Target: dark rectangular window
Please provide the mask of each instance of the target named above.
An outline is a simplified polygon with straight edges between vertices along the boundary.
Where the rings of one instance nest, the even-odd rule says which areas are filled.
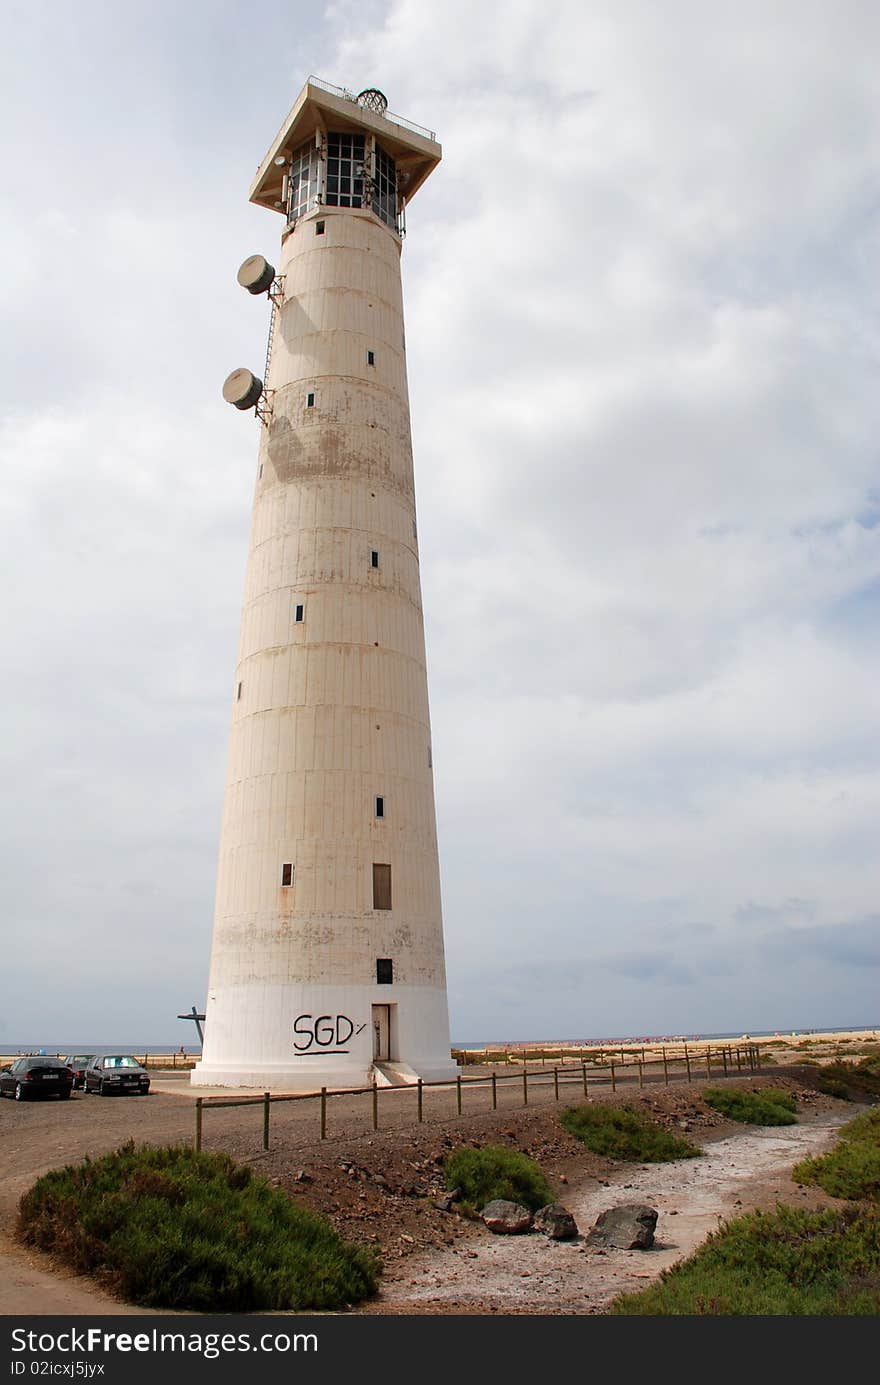
[[[375,800],[375,816],[378,818],[384,818],[385,814],[384,809],[384,797],[378,795]]]
[[[379,565],[379,553],[375,550],[371,550],[371,567],[374,569],[378,569]]]
[[[282,866],[282,887],[290,887],[293,883],[293,873],[294,869],[292,863],[284,863]]]
[[[323,235],[325,231],[325,222],[322,220],[320,220],[315,223],[315,231],[316,235]]]
[[[242,684],[240,681],[237,686],[237,700],[240,701],[242,692]]]
[[[312,391],[307,394],[307,407],[314,407],[315,401],[315,395]]]
[[[304,604],[297,604],[295,607],[295,622],[299,623],[304,620]]]
[[[370,367],[375,365],[375,354],[373,350],[367,350],[367,363]]]
[[[376,958],[376,978],[377,984],[393,984],[393,960],[384,958]]]
[[[374,864],[373,864],[373,909],[391,910],[392,906],[391,883],[391,864]]]

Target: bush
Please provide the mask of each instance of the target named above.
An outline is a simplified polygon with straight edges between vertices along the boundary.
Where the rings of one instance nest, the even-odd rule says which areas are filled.
[[[20,1202],[19,1239],[56,1255],[78,1273],[94,1274],[123,1298],[143,1306],[206,1312],[243,1312],[341,1308],[376,1291],[380,1266],[374,1251],[344,1242],[326,1219],[296,1206],[286,1194],[224,1154],[198,1153],[184,1147],[139,1147],[129,1142],[111,1155],[55,1170],[40,1178]]]
[[[611,1304],[610,1313],[626,1315],[874,1315],[880,1312],[880,1213],[872,1208],[867,1215],[856,1206],[813,1213],[780,1205],[774,1214],[753,1213],[719,1228],[693,1256],[664,1272],[655,1285],[639,1293],[618,1298]]]
[[[841,1129],[838,1144],[829,1153],[804,1160],[793,1167],[792,1176],[797,1182],[816,1184],[833,1196],[850,1199],[864,1199],[880,1202],[880,1109],[861,1114]]]
[[[672,1135],[662,1127],[632,1106],[613,1106],[598,1104],[565,1109],[560,1116],[562,1126],[595,1153],[617,1160],[648,1162],[665,1162],[702,1156],[703,1151],[691,1142]]]
[[[824,1066],[822,1081],[827,1082],[836,1082],[846,1087],[848,1095],[854,1092],[857,1096],[880,1097],[880,1057],[871,1054],[858,1062],[838,1060]]]
[[[533,1211],[552,1202],[553,1196],[545,1176],[539,1165],[518,1151],[502,1146],[490,1146],[480,1148],[462,1147],[453,1151],[446,1159],[444,1165],[446,1185],[449,1190],[461,1188],[462,1197],[460,1205],[463,1211],[473,1214],[495,1198],[517,1202]]]
[[[844,1100],[849,1100],[849,1089],[845,1082],[833,1077],[821,1076],[817,1083],[817,1088],[820,1093]]]
[[[703,1099],[711,1107],[728,1118],[739,1122],[767,1126],[779,1126],[797,1123],[795,1097],[775,1088],[765,1088],[753,1091],[736,1088],[708,1088],[703,1091]]]

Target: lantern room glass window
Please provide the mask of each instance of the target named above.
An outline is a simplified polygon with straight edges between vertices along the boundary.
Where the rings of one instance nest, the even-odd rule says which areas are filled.
[[[364,179],[365,136],[354,133],[331,133],[327,136],[327,156],[325,201],[327,205],[359,208],[363,205]]]
[[[377,142],[375,148],[375,172],[372,191],[372,210],[381,220],[396,230],[397,204],[396,170],[394,162]]]
[[[288,214],[290,221],[303,215],[317,203],[318,189],[318,152],[313,142],[307,142],[294,152],[291,158],[289,180],[289,207]]]

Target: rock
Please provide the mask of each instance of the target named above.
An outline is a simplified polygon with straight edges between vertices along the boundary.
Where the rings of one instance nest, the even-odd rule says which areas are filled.
[[[440,1210],[446,1212],[451,1212],[456,1202],[460,1200],[462,1193],[460,1187],[449,1192],[434,1199],[433,1205]]]
[[[532,1225],[532,1213],[522,1205],[503,1199],[494,1199],[484,1206],[480,1215],[486,1226],[495,1234],[521,1234],[530,1230]]]
[[[551,1203],[538,1210],[533,1219],[533,1226],[535,1230],[543,1232],[551,1239],[558,1240],[572,1239],[578,1235],[578,1227],[572,1214],[562,1205],[558,1203]]]
[[[559,1182],[564,1185],[567,1185],[568,1181],[567,1177],[563,1174],[559,1174]]]
[[[303,1183],[313,1182],[312,1176],[308,1174],[305,1170],[301,1169],[294,1176],[296,1182]]]
[[[643,1204],[624,1204],[604,1211],[600,1214],[588,1238],[592,1242],[598,1241],[619,1249],[650,1249],[654,1242],[654,1233],[658,1215],[657,1210]]]

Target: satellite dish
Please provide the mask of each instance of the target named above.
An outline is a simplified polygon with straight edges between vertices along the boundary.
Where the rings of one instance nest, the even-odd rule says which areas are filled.
[[[231,373],[224,382],[222,391],[224,399],[239,410],[246,410],[252,408],[258,403],[263,391],[263,382],[249,370],[245,368],[238,368]]]
[[[271,286],[275,278],[275,269],[262,255],[257,254],[249,256],[238,269],[237,278],[238,283],[254,296],[266,292]]]

